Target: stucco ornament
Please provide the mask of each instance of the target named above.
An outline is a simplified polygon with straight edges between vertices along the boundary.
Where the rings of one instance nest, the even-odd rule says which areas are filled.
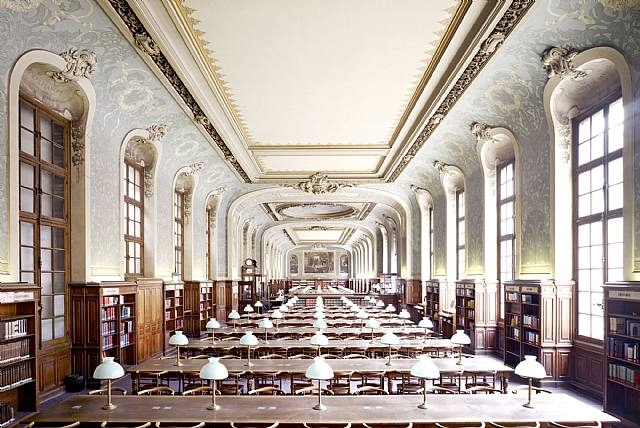
[[[65,69],[61,71],[51,72],[51,76],[57,83],[66,83],[72,81],[76,81],[81,78],[85,78],[89,79],[95,70],[97,62],[96,54],[91,51],[83,49],[79,50],[74,48],[71,48],[64,52],[60,53],[60,55],[66,62]]]
[[[558,75],[562,78],[571,78],[575,80],[580,80],[587,76],[587,73],[576,68],[573,61],[578,52],[562,47],[554,47],[547,50],[543,55],[542,59],[543,67],[547,72],[549,78]]]
[[[638,9],[640,8],[640,0],[598,0],[602,5],[613,10],[620,11],[628,11]]]
[[[322,194],[333,193],[343,187],[351,187],[355,184],[349,184],[330,182],[327,174],[323,174],[318,172],[310,176],[310,180],[297,183],[290,186],[307,193],[311,193],[315,195]]]
[[[0,0],[0,9],[5,9],[9,10],[13,12],[17,12],[19,13],[34,9],[40,6],[42,0]]]

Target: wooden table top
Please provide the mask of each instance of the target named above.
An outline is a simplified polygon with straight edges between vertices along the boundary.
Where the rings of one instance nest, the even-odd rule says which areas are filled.
[[[310,336],[315,334],[316,330],[309,322],[308,327],[289,325],[280,325],[278,329],[274,328],[268,330],[269,337],[278,336],[283,336],[295,334],[305,334]],[[221,335],[234,335],[244,334],[245,331],[253,331],[255,335],[261,334],[264,335],[264,329],[259,328],[255,325],[243,325],[237,324],[236,330],[232,327],[223,327],[215,330],[216,336]],[[321,330],[324,334],[343,335],[350,335],[355,336],[371,334],[371,329],[366,328],[362,329],[359,327],[329,327]],[[410,327],[386,327],[375,330],[375,333],[383,333],[390,331],[397,335],[424,335],[424,328]],[[432,330],[428,330],[427,335],[432,334]]]
[[[309,359],[251,359],[252,366],[246,366],[247,360],[243,359],[223,359],[219,361],[230,371],[235,372],[245,371],[255,373],[280,371],[286,373],[304,373],[313,360]],[[392,372],[408,373],[418,359],[393,359],[390,366],[386,365],[387,359],[327,359],[326,362],[336,371],[385,372]],[[478,356],[464,359],[462,365],[456,365],[457,359],[453,358],[434,358],[433,361],[442,373],[451,374],[466,372],[480,372],[495,371],[499,376],[506,377],[513,372],[512,368],[489,358]],[[207,359],[200,359],[180,360],[184,364],[180,366],[175,366],[175,359],[149,359],[142,363],[128,368],[127,372],[147,371],[192,372],[199,371],[202,366],[207,363]]]
[[[392,349],[397,350],[402,347],[409,347],[418,351],[431,350],[448,350],[456,348],[449,339],[429,339],[425,342],[424,340],[400,340],[400,344],[392,346]],[[251,348],[262,347],[276,348],[286,350],[292,348],[306,348],[313,349],[318,348],[314,345],[310,345],[309,340],[276,339],[272,339],[265,342],[263,333],[257,330],[253,333],[259,339],[259,344]],[[197,340],[192,340],[185,346],[180,348],[195,349],[226,349],[232,347],[236,347],[247,348],[241,344],[239,339],[217,340],[213,344],[211,339],[199,339]],[[388,345],[382,345],[378,339],[373,343],[369,340],[330,340],[329,345],[321,347],[322,349],[333,348],[360,348],[364,349],[377,348],[388,348]],[[270,334],[268,337],[274,337]]]
[[[282,327],[284,325],[289,325],[312,326],[315,319],[311,317],[287,317],[289,318],[279,320],[278,324]],[[363,321],[359,319],[347,318],[325,318],[325,322],[330,326],[334,324],[347,324],[351,326],[359,327],[364,324],[366,320]],[[408,326],[415,325],[409,320],[403,324],[402,319],[382,318],[377,320],[381,325],[400,326],[404,325]],[[245,326],[249,324],[256,325],[256,327],[263,317],[253,317],[249,320],[245,319],[237,322],[237,325]],[[275,325],[275,320],[271,320],[274,325]]]
[[[426,401],[432,408],[422,409],[417,407],[422,401],[421,395],[360,396],[323,396],[322,400],[328,409],[321,411],[311,409],[317,402],[317,396],[286,397],[278,396],[222,396],[215,398],[221,409],[216,411],[206,410],[211,401],[211,396],[113,396],[112,401],[117,407],[112,410],[103,410],[102,406],[106,403],[106,396],[77,395],[33,417],[36,422],[68,422],[79,421],[87,423],[106,421],[115,422],[217,422],[221,423],[242,422],[319,423],[367,422],[372,423],[398,423],[411,421],[415,423],[492,421],[499,422],[584,422],[588,421],[619,422],[616,418],[565,394],[553,393],[533,396],[534,409],[522,407],[527,395],[502,394],[452,395],[430,394]]]

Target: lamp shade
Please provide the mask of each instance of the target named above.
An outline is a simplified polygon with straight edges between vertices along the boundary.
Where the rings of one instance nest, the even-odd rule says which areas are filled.
[[[290,300],[284,304],[289,308],[292,308],[294,306],[294,302]]]
[[[255,346],[259,343],[258,339],[255,335],[254,336],[252,331],[246,331],[244,335],[240,338],[239,344],[245,346]]]
[[[259,300],[255,302],[253,306],[257,308],[262,308],[263,306],[263,304]]]
[[[280,312],[284,314],[284,313],[289,312],[289,307],[285,304],[280,306]]]
[[[184,346],[188,344],[189,343],[188,338],[184,335],[182,331],[178,330],[174,332],[174,334],[170,337],[169,342],[169,344],[175,346]]]
[[[369,316],[369,314],[363,310],[360,310],[356,315],[357,318],[360,319],[367,319]]]
[[[216,329],[221,327],[220,323],[218,322],[216,318],[210,318],[205,327],[207,329]]]
[[[316,332],[316,333],[310,340],[310,344],[316,346],[327,346],[329,342],[329,338],[320,332]]]
[[[398,316],[402,319],[409,319],[411,317],[409,313],[406,309],[403,308],[400,312]]]
[[[470,337],[466,334],[465,334],[463,330],[457,330],[455,334],[451,337],[451,343],[458,345],[467,345],[471,343]]]
[[[370,295],[369,297],[368,295],[364,297],[363,300],[367,302],[369,302],[371,298],[370,299]]]
[[[412,376],[424,379],[438,379],[440,376],[440,372],[438,368],[433,361],[428,355],[420,355],[417,362],[412,366],[410,372],[411,376]]]
[[[366,321],[365,326],[366,328],[375,329],[380,328],[380,323],[374,318],[370,318]]]
[[[243,312],[250,313],[254,312],[254,311],[251,305],[249,304],[248,304],[244,307]]]
[[[95,369],[93,374],[93,378],[98,379],[117,379],[124,376],[124,370],[122,366],[118,363],[114,361],[114,357],[104,357],[102,363],[98,365]]]
[[[271,314],[271,318],[276,319],[281,319],[283,318],[283,314],[282,313],[279,309],[275,309]]]
[[[235,320],[240,319],[240,315],[236,310],[232,310],[228,315],[228,318],[232,320]]]
[[[326,380],[331,379],[335,376],[333,370],[329,364],[321,357],[315,357],[313,363],[308,367],[306,371],[305,376],[310,379],[321,380]]]
[[[377,303],[377,299],[375,297],[371,297],[369,302],[370,304],[375,306]]]
[[[263,328],[268,329],[273,328],[273,324],[269,318],[264,318],[262,319],[261,319],[258,325],[259,328]]]
[[[392,332],[388,331],[381,337],[380,341],[382,344],[389,345],[397,345],[401,342],[400,341],[399,337]]]
[[[394,305],[390,304],[389,303],[385,309],[386,312],[396,312],[396,309]]]
[[[528,378],[541,379],[546,377],[546,372],[544,367],[537,361],[536,356],[532,355],[525,355],[524,360],[519,363],[515,368],[515,374],[522,377]]]
[[[376,303],[376,307],[380,308],[384,307],[384,302],[381,300],[377,300]]]
[[[324,312],[320,310],[315,310],[317,311],[313,314],[313,318],[318,319],[324,319],[326,316]]]
[[[430,319],[429,317],[425,317],[418,323],[418,327],[423,328],[429,329],[433,328],[433,323]]]
[[[219,358],[210,357],[205,365],[200,369],[199,376],[200,378],[210,380],[220,380],[228,378],[228,370],[223,364],[219,362]]]
[[[359,306],[357,304],[353,304],[350,309],[351,312],[358,313],[360,310]]]
[[[319,319],[316,319],[313,324],[313,327],[317,329],[323,329],[328,327],[328,325],[324,319]]]

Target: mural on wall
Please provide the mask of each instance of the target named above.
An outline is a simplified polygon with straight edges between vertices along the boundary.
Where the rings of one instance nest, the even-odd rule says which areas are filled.
[[[349,259],[347,254],[342,254],[340,257],[340,266],[339,273],[342,274],[348,274],[349,272]]]
[[[298,256],[296,255],[292,255],[290,256],[289,267],[289,273],[292,274],[299,274]]]
[[[304,273],[334,273],[334,253],[325,251],[323,252],[304,252]]]

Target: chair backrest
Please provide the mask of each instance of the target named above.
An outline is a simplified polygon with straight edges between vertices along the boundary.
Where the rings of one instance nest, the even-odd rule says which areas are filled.
[[[548,425],[563,428],[601,428],[603,424],[599,421],[595,421],[592,423],[586,423],[582,422],[573,424],[571,423],[561,423],[553,421],[550,421]]]
[[[204,422],[200,422],[195,424],[189,423],[184,423],[166,422],[168,423],[160,422],[156,422],[156,425],[155,423],[156,428],[202,428],[205,424]]]
[[[362,424],[364,428],[412,428],[413,426],[413,422],[408,422],[406,423],[364,423]]]
[[[314,358],[310,355],[306,354],[297,354],[286,357],[289,359],[312,359]]]
[[[488,427],[503,428],[540,428],[540,422],[536,421],[525,424],[521,422],[502,422],[502,423],[490,421],[488,423]]]
[[[140,395],[174,395],[175,391],[171,388],[167,386],[156,386],[158,387],[154,387],[138,391],[137,394]]]
[[[309,386],[301,388],[295,390],[294,395],[310,395],[317,394],[318,390],[317,386]],[[333,391],[325,388],[321,388],[321,393],[324,395],[334,395]]]
[[[493,393],[501,394],[504,392],[503,391],[499,389],[494,388],[490,386],[486,386],[478,385],[480,386],[475,386],[467,388],[462,390],[461,393],[471,394],[475,394],[479,393],[484,394],[495,394]]]
[[[249,395],[282,395],[286,394],[279,388],[271,386],[267,386],[259,388],[253,389],[248,392]]]
[[[210,356],[206,354],[197,354],[199,355],[195,355],[191,356],[188,358],[189,360],[194,359],[208,359]]]
[[[127,395],[128,391],[124,388],[119,386],[112,386],[111,389],[112,394],[114,394]],[[108,389],[103,389],[92,390],[88,391],[89,396],[90,395],[107,395],[108,393]]]
[[[282,355],[274,353],[270,353],[270,354],[260,356],[259,359],[285,359],[286,357]]]
[[[345,424],[346,423],[310,423],[304,422],[303,425],[306,428],[351,428],[351,424],[350,422]]]
[[[439,428],[485,428],[485,422],[471,423],[460,423],[456,422],[448,423],[445,424],[436,422],[434,425]]]
[[[233,428],[277,428],[279,424],[279,422],[278,421],[271,423],[262,423],[264,424],[256,423],[243,423],[233,422],[234,421],[230,422],[230,427]]]
[[[100,426],[103,428],[146,428],[150,426],[152,422],[138,423],[129,423],[117,422],[103,421]]]
[[[188,395],[211,395],[213,389],[209,386],[199,386],[201,387],[197,387],[183,391],[182,394],[183,396]],[[216,395],[221,395],[220,391],[216,389],[215,391]]]
[[[70,423],[63,423],[57,424],[53,422],[41,422],[33,421],[24,426],[27,428],[50,428],[54,427],[59,428],[71,428],[79,426],[81,422],[77,421]]]
[[[372,386],[361,386],[363,387],[356,388],[353,392],[354,395],[389,395],[388,391],[385,390],[381,388]]]

